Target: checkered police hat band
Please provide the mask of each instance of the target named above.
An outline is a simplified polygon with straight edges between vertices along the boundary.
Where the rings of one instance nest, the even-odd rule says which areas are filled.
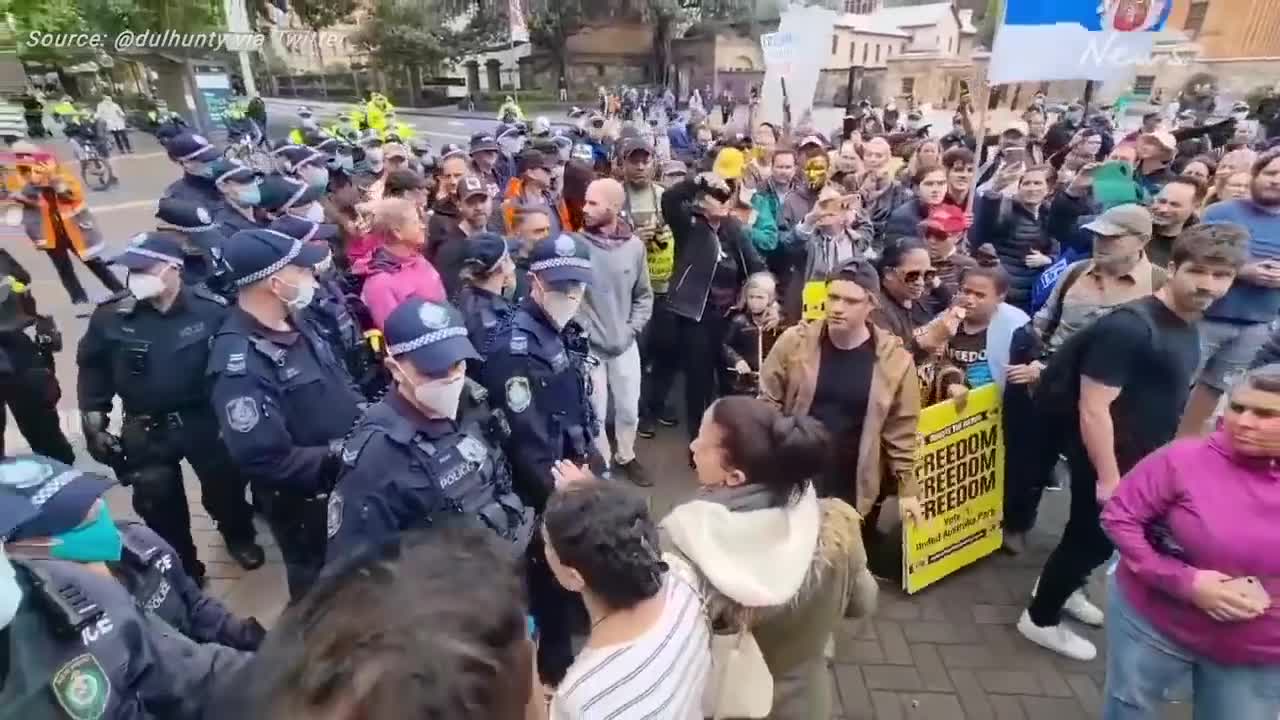
[[[205,152],[211,145],[202,145],[199,149],[195,151],[179,157],[179,161],[183,161],[192,159],[201,154]]]
[[[173,265],[181,267],[183,263],[182,259],[173,257],[159,252],[144,248],[138,247],[133,247],[126,249],[126,253],[145,257],[164,262]]]
[[[388,351],[390,355],[395,356],[402,355],[451,338],[468,336],[467,330],[463,327],[451,327],[430,332],[410,341],[389,346]]]
[[[237,286],[243,287],[266,278],[274,274],[286,266],[300,254],[303,246],[302,242],[295,240],[290,249],[285,256],[263,269],[245,276],[236,281]]]
[[[590,270],[592,266],[589,260],[575,257],[559,257],[540,261],[531,264],[530,270],[535,273],[550,269],[562,267],[573,267]]]

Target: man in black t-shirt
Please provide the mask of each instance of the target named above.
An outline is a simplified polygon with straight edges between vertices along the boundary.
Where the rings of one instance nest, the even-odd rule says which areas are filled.
[[[1154,295],[1123,305],[1076,335],[1055,356],[1054,361],[1074,362],[1079,381],[1076,422],[1071,423],[1065,449],[1073,483],[1070,517],[1059,544],[1046,562],[1031,603],[1018,622],[1018,630],[1031,641],[1070,658],[1087,661],[1096,657],[1096,647],[1059,622],[1062,611],[1089,625],[1102,626],[1104,613],[1085,598],[1082,588],[1089,574],[1111,556],[1114,548],[1099,524],[1100,505],[1109,499],[1125,474],[1144,456],[1173,439],[1199,362],[1199,335],[1196,324],[1210,304],[1226,293],[1247,256],[1248,234],[1243,227],[1227,223],[1196,226],[1185,231],[1174,244],[1168,282]]]

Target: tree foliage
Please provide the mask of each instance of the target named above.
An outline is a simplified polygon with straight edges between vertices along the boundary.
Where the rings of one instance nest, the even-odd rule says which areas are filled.
[[[489,44],[497,34],[495,15],[483,12],[475,13],[460,30],[450,28],[449,18],[454,17],[449,2],[438,0],[377,0],[371,12],[352,39],[355,44],[368,52],[376,65],[385,71],[395,73],[408,69],[414,72],[435,70],[443,62],[459,58]]]

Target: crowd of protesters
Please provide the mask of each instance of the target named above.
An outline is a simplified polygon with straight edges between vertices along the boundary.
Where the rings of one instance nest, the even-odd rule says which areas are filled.
[[[1069,476],[1070,517],[1015,626],[1031,643],[1082,662],[1098,651],[1070,622],[1106,627],[1109,651],[1104,718],[1150,718],[1189,674],[1197,717],[1274,718],[1280,711],[1280,656],[1269,592],[1280,591],[1280,569],[1268,558],[1280,424],[1280,157],[1249,118],[1147,118],[1128,136],[1078,104],[1050,111],[1039,96],[1019,121],[978,139],[964,100],[948,133],[932,137],[919,112],[858,105],[835,131],[759,121],[752,91],[746,126],[733,126],[734,96],[722,92],[720,127],[705,123],[711,92],[693,91],[683,118],[670,91],[601,88],[599,111],[577,111],[572,130],[510,123],[434,152],[408,146],[393,131],[338,138],[310,128],[273,152],[277,169],[265,175],[227,160],[205,137],[182,132],[165,143],[183,174],[160,203],[157,225],[112,261],[128,271],[121,287],[96,254],[80,253],[116,292],[94,313],[77,357],[85,413],[90,454],[134,486],[134,505],[148,526],[117,527],[102,497],[108,478],[74,470],[62,443],[29,438],[43,457],[0,462],[0,536],[16,570],[0,573],[0,619],[33,628],[52,576],[90,599],[129,591],[144,608],[159,596],[116,570],[124,591],[103,589],[60,561],[108,569],[164,547],[184,602],[161,616],[190,642],[226,646],[197,664],[143,616],[123,653],[151,653],[159,674],[119,676],[93,653],[64,666],[81,684],[52,682],[56,702],[102,717],[339,717],[568,718],[831,717],[830,661],[837,622],[873,614],[880,582],[901,581],[902,524],[925,521],[915,467],[921,409],[992,385],[1002,398],[1006,453],[1003,550],[1023,554],[1044,491]],[[202,570],[185,523],[172,518],[183,456],[199,466],[205,502],[242,566],[261,565],[243,498],[247,483],[285,557],[291,605],[270,633],[201,597]],[[19,187],[9,188],[42,248],[80,249],[58,217],[86,210],[48,153],[15,146]],[[695,497],[656,519],[639,491],[659,481],[641,440],[684,423]],[[88,677],[137,700],[135,714],[93,694]],[[1091,573],[1108,573],[1105,611],[1085,591]],[[108,431],[113,396],[124,405],[123,439]],[[9,669],[43,641],[36,630],[11,654]],[[162,432],[173,453],[144,458]],[[213,451],[227,476],[205,473]],[[182,386],[182,405],[163,402]]]

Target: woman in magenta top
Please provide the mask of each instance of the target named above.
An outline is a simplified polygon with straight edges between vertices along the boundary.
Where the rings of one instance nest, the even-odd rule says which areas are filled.
[[[1276,720],[1280,715],[1280,538],[1280,363],[1253,370],[1233,388],[1222,428],[1209,437],[1175,441],[1148,456],[1127,474],[1102,511],[1102,523],[1120,554],[1106,619],[1108,651],[1104,720],[1157,719],[1167,690],[1191,677],[1196,720]]]
[[[410,201],[400,198],[388,198],[374,203],[371,233],[381,242],[367,263],[367,278],[364,283],[361,296],[375,325],[381,329],[385,320],[400,303],[412,296],[436,303],[446,303],[445,289],[438,271],[421,255],[425,241],[425,227],[417,210]]]

